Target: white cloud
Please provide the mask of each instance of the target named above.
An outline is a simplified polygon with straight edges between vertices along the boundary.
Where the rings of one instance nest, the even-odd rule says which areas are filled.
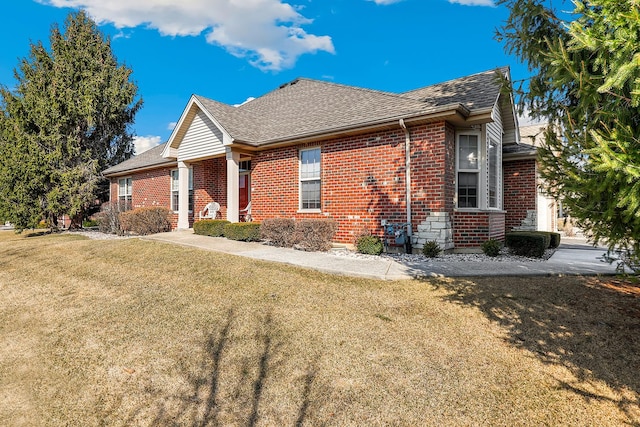
[[[495,6],[494,1],[492,0],[447,0],[451,3],[464,5],[469,6],[491,6],[491,7]]]
[[[142,25],[155,29],[165,36],[204,36],[209,43],[221,46],[235,56],[247,58],[252,65],[264,70],[279,70],[293,66],[299,56],[306,53],[315,53],[319,51],[334,53],[334,47],[330,36],[319,36],[307,33],[301,26],[313,22],[300,14],[296,8],[279,0],[184,0],[179,2],[170,0],[37,0],[42,3],[58,7],[67,7],[85,9],[99,24],[112,23],[119,29],[136,27]]]
[[[237,107],[238,107],[243,105],[255,99],[255,97],[248,97],[246,100],[239,104],[235,104],[232,106]]]
[[[171,131],[173,131],[176,126],[177,126],[177,122],[171,122],[167,125],[167,129]]]
[[[404,0],[370,0],[368,1],[372,1],[379,5],[387,5],[399,2]]]
[[[139,154],[160,144],[162,140],[160,136],[134,136],[133,141],[135,148],[135,154]]]

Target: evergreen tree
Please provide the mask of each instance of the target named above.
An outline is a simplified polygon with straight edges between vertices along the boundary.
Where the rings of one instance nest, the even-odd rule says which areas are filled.
[[[128,130],[143,102],[137,98],[137,86],[130,79],[132,70],[123,65],[119,65],[111,49],[110,41],[101,34],[96,25],[84,12],[71,13],[66,19],[63,32],[55,24],[51,30],[49,51],[39,42],[31,45],[29,58],[23,58],[14,73],[17,81],[15,91],[3,86],[0,90],[0,215],[14,223],[17,229],[34,227],[43,217],[54,222],[56,215],[63,214],[79,217],[96,198],[102,170],[133,156],[132,136]]]
[[[561,200],[578,222],[596,241],[602,239],[613,249],[617,247],[631,250],[640,255],[640,11],[637,0],[575,0],[572,13],[562,13],[543,0],[498,0],[510,8],[510,15],[504,26],[496,32],[498,40],[504,41],[507,52],[516,54],[528,66],[534,77],[516,89],[520,96],[520,108],[527,107],[531,116],[548,120],[544,146],[540,152],[541,174],[548,184],[551,194]],[[571,5],[565,0],[560,7]]]

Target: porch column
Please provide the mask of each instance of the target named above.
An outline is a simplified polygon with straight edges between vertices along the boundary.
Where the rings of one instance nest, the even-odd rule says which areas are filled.
[[[239,169],[240,153],[234,152],[227,148],[226,156],[227,164],[227,220],[233,223],[235,222],[239,222]]]
[[[177,229],[189,229],[189,171],[188,164],[182,162],[178,162],[178,181],[179,185],[178,190],[178,202],[179,206],[178,213],[178,218]]]

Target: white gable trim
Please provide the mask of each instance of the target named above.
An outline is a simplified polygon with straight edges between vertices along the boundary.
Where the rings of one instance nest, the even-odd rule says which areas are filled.
[[[233,143],[233,139],[217,120],[201,103],[196,97],[192,95],[169,139],[161,156],[171,158],[181,161],[192,161],[198,159],[217,156],[225,153],[225,148]]]
[[[517,112],[512,90],[510,90],[508,96],[500,91],[498,98],[495,103],[494,108],[498,110],[502,117],[502,126],[504,134],[503,141],[504,145],[515,144],[519,144],[521,139],[520,136]],[[508,68],[505,73],[505,77],[507,81],[511,82],[510,70]]]

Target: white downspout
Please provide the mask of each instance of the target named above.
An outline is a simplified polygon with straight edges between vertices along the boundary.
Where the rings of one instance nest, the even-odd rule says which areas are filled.
[[[412,216],[411,205],[412,201],[411,196],[411,183],[410,164],[411,166],[410,157],[410,134],[408,129],[405,124],[403,119],[400,119],[399,122],[400,127],[404,130],[405,136],[405,170],[406,192],[406,222],[411,225],[408,227],[407,232],[408,237],[411,244],[413,243],[411,238],[412,236]]]

